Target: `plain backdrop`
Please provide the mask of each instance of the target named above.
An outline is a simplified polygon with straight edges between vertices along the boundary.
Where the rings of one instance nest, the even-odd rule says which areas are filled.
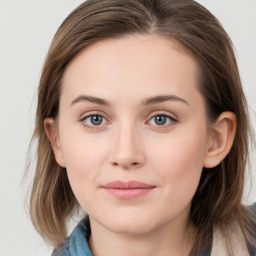
[[[0,0],[0,206],[0,256],[41,256],[50,255],[52,250],[39,236],[34,230],[31,224],[24,204],[25,192],[29,185],[22,183],[27,148],[33,131],[36,105],[36,93],[41,70],[50,42],[55,32],[65,17],[78,5],[83,1],[76,0]],[[234,43],[244,89],[247,96],[251,112],[252,121],[255,129],[256,125],[256,120],[254,112],[256,107],[256,0],[202,0],[198,1],[206,7],[221,21]],[[244,201],[249,204],[256,201],[256,183],[252,177],[251,183],[253,187],[248,197],[248,188]],[[252,174],[256,177],[255,165],[255,151],[252,163]],[[249,182],[246,187],[249,188]]]

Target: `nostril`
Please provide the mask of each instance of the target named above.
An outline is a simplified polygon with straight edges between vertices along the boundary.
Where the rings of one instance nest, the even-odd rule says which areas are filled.
[[[133,162],[129,164],[130,163],[113,162],[112,165],[115,166],[124,166],[122,167],[134,166],[135,167],[139,165],[139,163],[137,162]]]

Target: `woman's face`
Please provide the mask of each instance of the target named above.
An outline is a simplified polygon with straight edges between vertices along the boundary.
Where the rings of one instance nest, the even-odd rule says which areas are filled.
[[[101,41],[90,46],[77,55],[66,69],[61,96],[58,124],[58,145],[55,151],[57,162],[66,168],[71,186],[79,203],[89,215],[92,223],[97,223],[100,227],[114,232],[126,234],[144,234],[162,227],[172,227],[186,221],[188,217],[191,201],[197,189],[210,141],[210,137],[207,131],[203,96],[198,92],[197,65],[193,58],[177,42],[154,35],[131,35],[117,39]]]

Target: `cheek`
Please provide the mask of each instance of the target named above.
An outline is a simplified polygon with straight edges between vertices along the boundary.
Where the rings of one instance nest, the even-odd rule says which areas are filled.
[[[203,161],[205,156],[206,148],[205,140],[203,134],[201,137],[197,136],[187,136],[182,133],[181,136],[176,135],[176,136],[164,142],[160,143],[160,147],[155,147],[154,154],[151,155],[151,158],[154,159],[154,168],[162,178],[162,181],[167,189],[166,193],[174,195],[178,198],[183,197],[193,197],[194,194],[199,182],[203,167]]]
[[[100,162],[100,158],[105,150],[104,136],[100,136],[99,134],[95,133],[86,133],[83,126],[78,124],[74,125],[64,118],[61,122],[62,126],[60,130],[60,141],[62,153],[66,164],[67,169],[73,173],[82,177],[82,176],[87,174],[87,170],[95,169],[95,164]]]
[[[103,140],[98,140],[93,136],[88,136],[83,133],[79,133],[76,131],[71,129],[67,132],[63,131],[61,143],[62,153],[65,160],[68,177],[73,191],[79,201],[81,195],[85,194],[84,192],[90,188],[100,174],[100,167],[105,160],[106,150],[106,144]]]

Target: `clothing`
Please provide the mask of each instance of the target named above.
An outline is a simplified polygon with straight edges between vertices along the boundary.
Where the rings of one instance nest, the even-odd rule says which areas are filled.
[[[71,234],[67,239],[63,247],[57,251],[53,252],[52,256],[93,256],[89,248],[87,241],[89,237],[91,232],[90,229],[90,225],[88,217],[84,220],[80,221]]]
[[[89,219],[88,218],[79,222],[69,237],[65,242],[64,246],[60,249],[53,252],[52,256],[93,256],[91,252],[87,242],[91,232],[90,227]],[[246,247],[242,237],[241,231],[238,226],[234,224],[231,228],[230,231],[232,235],[232,239],[231,243],[234,250],[235,255],[240,256],[256,256],[256,251],[250,253],[245,249]],[[216,229],[215,228],[213,236],[213,243],[212,248],[208,248],[198,256],[225,256],[227,255],[224,243],[223,235],[221,234],[220,230]],[[255,215],[255,221],[256,219],[256,203],[251,207]],[[256,233],[255,238],[256,240]]]

